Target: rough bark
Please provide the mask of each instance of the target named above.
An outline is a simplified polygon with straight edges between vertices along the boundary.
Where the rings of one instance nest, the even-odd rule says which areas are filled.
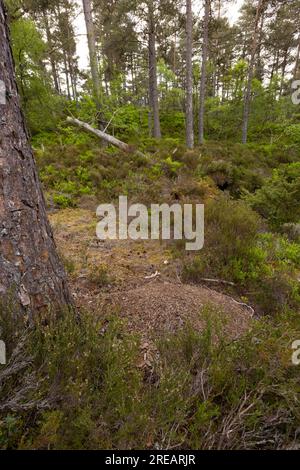
[[[194,146],[194,130],[193,107],[193,67],[192,63],[193,43],[193,25],[192,4],[192,0],[187,0],[186,3],[186,141],[187,147],[192,149]]]
[[[249,65],[247,82],[245,95],[244,98],[244,109],[243,113],[242,134],[242,143],[247,144],[248,132],[249,117],[250,111],[250,106],[252,90],[252,84],[254,75],[254,71],[256,54],[258,47],[258,40],[260,31],[259,24],[261,16],[265,2],[265,0],[258,0],[256,11],[255,23],[253,39],[251,50],[251,55]]]
[[[158,87],[157,82],[157,67],[156,44],[156,31],[154,17],[153,5],[152,1],[148,1],[148,37],[149,45],[148,43],[149,55],[149,98],[153,124],[152,131],[152,136],[157,139],[161,138],[160,118],[159,113]]]
[[[82,0],[87,33],[88,44],[90,64],[91,72],[92,76],[94,99],[95,99],[98,116],[99,128],[103,129],[104,124],[104,120],[102,110],[101,87],[101,81],[99,71],[99,67],[96,46],[96,40],[95,31],[92,13],[91,2],[90,0]]]
[[[205,0],[204,26],[203,27],[203,36],[202,59],[201,75],[200,88],[200,94],[199,117],[199,145],[203,144],[204,140],[204,123],[205,101],[206,93],[207,71],[208,48],[209,32],[209,26],[210,6],[211,0]]]
[[[6,99],[2,100],[0,106],[0,296],[4,298],[8,293],[32,319],[39,310],[51,305],[63,306],[72,303],[66,280],[66,276],[57,254],[52,232],[47,218],[44,199],[38,177],[34,159],[29,143],[23,115],[20,109],[20,103],[16,84],[12,54],[9,42],[9,34],[3,0],[0,0],[0,79],[4,84],[6,91]]]

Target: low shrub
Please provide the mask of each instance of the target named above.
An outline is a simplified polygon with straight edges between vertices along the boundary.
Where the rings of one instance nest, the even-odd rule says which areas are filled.
[[[16,321],[16,308],[1,305],[0,317],[1,336],[8,346],[8,364],[0,367],[0,449],[173,449],[284,449],[294,447],[300,420],[299,409],[299,370],[292,362],[292,343],[299,335],[299,315],[291,313],[274,318],[254,321],[249,332],[232,341],[225,336],[222,315],[211,306],[206,306],[203,313],[204,330],[200,333],[188,325],[182,330],[156,340],[157,358],[149,368],[140,368],[140,339],[128,331],[116,317],[99,320],[93,315],[81,312],[80,316],[70,311],[54,315],[49,312],[29,328],[21,317]]]
[[[207,277],[219,279],[234,283],[236,292],[243,297],[248,297],[255,305],[258,311],[265,314],[274,314],[286,308],[298,308],[300,304],[300,291],[297,279],[299,267],[299,245],[277,235],[263,232],[263,226],[259,216],[242,201],[236,201],[224,196],[211,201],[206,206],[205,231],[205,242],[203,250],[197,254],[183,255],[182,279],[187,282],[201,282]]]
[[[108,266],[104,264],[100,264],[102,265],[93,265],[89,271],[88,278],[91,283],[97,287],[104,287],[110,285],[113,281],[113,279],[109,273]]]
[[[273,176],[265,182],[265,183],[254,195],[250,195],[246,198],[249,204],[268,221],[273,228],[279,230],[283,224],[290,223],[298,223],[300,220],[300,162],[281,166],[273,171]]]

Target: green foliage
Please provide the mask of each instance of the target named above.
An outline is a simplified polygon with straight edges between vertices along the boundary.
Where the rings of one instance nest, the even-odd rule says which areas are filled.
[[[147,109],[141,109],[131,104],[121,106],[114,115],[108,116],[108,120],[112,119],[112,123],[109,128],[108,132],[113,133],[122,140],[122,139],[129,142],[133,141],[134,142],[139,141],[142,137],[146,137],[148,132],[148,113]]]
[[[232,341],[224,335],[223,314],[209,305],[204,311],[202,334],[189,327],[157,342],[157,359],[150,370],[140,368],[140,340],[115,318],[97,318],[93,314],[66,312],[41,314],[34,327],[11,306],[0,307],[0,332],[8,347],[9,366],[0,368],[0,449],[164,448],[284,448],[295,444],[299,431],[299,375],[291,363],[290,338],[298,339],[300,305],[299,273],[300,265],[299,227],[300,217],[300,129],[298,108],[292,104],[285,66],[290,70],[299,28],[289,13],[298,18],[296,2],[268,2],[261,38],[270,38],[260,44],[252,84],[248,135],[249,145],[239,145],[248,67],[249,38],[253,37],[253,12],[250,3],[243,8],[239,24],[232,26],[221,16],[217,20],[213,4],[209,36],[209,53],[205,107],[205,144],[187,152],[185,145],[184,81],[182,36],[184,24],[177,2],[157,2],[157,62],[160,121],[164,139],[149,139],[151,129],[148,86],[147,47],[135,26],[145,24],[144,11],[133,2],[95,2],[93,11],[97,38],[101,37],[101,112],[108,132],[132,145],[132,152],[126,155],[111,147],[103,147],[95,138],[66,125],[65,116],[71,114],[95,126],[99,125],[99,110],[94,100],[91,76],[78,70],[75,36],[72,21],[76,13],[73,2],[63,2],[59,10],[47,0],[7,0],[11,21],[12,44],[19,90],[47,199],[52,208],[63,209],[89,201],[94,208],[98,201],[114,201],[121,193],[138,202],[206,202],[205,248],[199,253],[178,253],[184,282],[201,282],[208,277],[221,282],[217,285],[231,295],[253,305],[257,314],[270,314],[272,318],[254,321],[250,332]],[[90,266],[86,262],[87,280],[93,290],[107,288],[114,282],[106,265]],[[195,119],[199,102],[200,62],[193,60]],[[276,57],[270,80],[265,79],[266,58]],[[66,271],[74,275],[75,263],[62,255]],[[195,44],[202,44],[198,22],[194,31]],[[135,146],[147,155],[142,157],[135,154]]]
[[[166,438],[169,446],[197,449],[219,448],[224,449],[258,448],[273,449],[290,445],[299,426],[299,372],[291,361],[291,344],[298,336],[299,318],[296,314],[282,315],[272,323],[268,320],[254,321],[250,332],[232,341],[224,336],[224,325],[222,312],[207,305],[202,313],[203,329],[201,333],[188,325],[184,329],[157,341],[159,356],[151,371],[140,369],[137,365],[140,353],[140,339],[126,332],[120,320],[107,319],[102,323],[86,312],[77,317],[73,312],[65,312],[57,316],[49,315],[29,329],[19,324],[17,337],[12,338],[8,332],[16,329],[10,312],[0,309],[0,322],[13,323],[13,327],[6,330],[5,341],[14,345],[9,354],[22,343],[21,355],[14,355],[15,364],[23,363],[3,380],[0,395],[0,405],[16,399],[21,386],[23,393],[19,408],[14,410],[1,406],[0,417],[0,445],[2,449],[122,449],[164,447]],[[0,373],[9,369],[4,366],[0,366]],[[28,387],[24,388],[25,376]]]
[[[91,266],[93,267],[89,270],[88,280],[94,285],[99,288],[107,286],[113,283],[113,279],[109,273],[108,266],[104,264],[100,264],[102,265]]]
[[[197,280],[204,276],[206,271],[217,276],[229,280],[242,282],[246,279],[260,277],[259,262],[262,257],[261,252],[256,249],[256,245],[260,223],[258,215],[249,209],[246,204],[240,201],[233,201],[226,197],[220,197],[210,202],[206,207],[205,230],[205,245],[199,256],[189,265],[185,266],[184,273],[184,278]]]
[[[65,105],[64,98],[54,94],[47,70],[42,64],[46,55],[46,46],[41,35],[33,21],[27,18],[21,18],[12,23],[11,29],[13,53],[15,61],[16,75],[23,106],[31,132],[35,134],[44,130],[53,130],[56,126],[62,117]]]
[[[264,185],[253,195],[248,196],[247,199],[253,208],[269,221],[272,227],[279,229],[285,223],[293,222],[297,223],[300,219],[300,207],[299,203],[300,197],[300,162],[287,165],[283,165],[273,171],[272,177],[266,181]]]
[[[70,207],[74,207],[74,202],[70,196],[61,194],[54,194],[53,197],[53,203],[57,206],[62,209]]]
[[[180,139],[180,143],[184,143],[184,134],[185,118],[184,114],[180,111],[175,111],[169,112],[163,111],[161,114],[161,123],[162,131],[163,135],[168,138],[172,138]]]
[[[237,292],[242,296],[247,296],[256,305],[258,310],[265,314],[273,314],[288,308],[298,308],[300,304],[300,292],[297,277],[299,266],[299,244],[291,243],[285,238],[279,238],[272,234],[260,233],[262,226],[259,216],[242,201],[234,201],[224,197],[209,203],[206,208],[205,242],[204,249],[197,255],[185,256],[182,275],[184,280],[194,282],[201,282],[204,277],[211,277],[235,283]]]

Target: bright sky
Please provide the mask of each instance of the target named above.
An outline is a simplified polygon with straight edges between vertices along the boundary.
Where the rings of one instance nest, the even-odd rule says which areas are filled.
[[[233,23],[238,19],[239,15],[239,11],[242,5],[244,0],[234,0],[230,6],[228,8],[228,12],[227,14],[231,23]]]
[[[88,48],[86,35],[86,31],[83,12],[81,0],[76,0],[78,7],[78,11],[79,13],[76,19],[75,23],[77,39],[77,53],[79,57],[79,65],[80,69],[86,70],[89,64],[88,55]],[[239,16],[239,10],[242,5],[244,0],[232,0],[227,8],[227,15],[231,23],[235,22]]]

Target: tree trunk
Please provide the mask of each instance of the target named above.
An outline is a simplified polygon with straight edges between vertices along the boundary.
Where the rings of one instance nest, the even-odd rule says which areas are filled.
[[[293,74],[293,80],[296,80],[298,77],[299,73],[299,69],[300,51],[300,34],[299,34],[297,50],[296,58],[295,63]]]
[[[67,58],[71,84],[72,94],[73,99],[77,104],[78,100],[77,91],[77,87],[76,82],[77,84],[76,72],[72,61],[72,57],[70,53],[68,53]]]
[[[262,52],[262,48],[263,36],[264,28],[265,16],[263,12],[262,12],[260,20],[259,34],[258,38],[257,53],[256,77],[259,81],[263,82],[264,76],[264,71],[262,58],[261,56]]]
[[[40,310],[50,305],[61,306],[72,303],[66,280],[66,276],[57,254],[52,232],[47,218],[44,199],[38,177],[33,155],[29,143],[23,115],[21,111],[14,71],[14,67],[9,40],[9,35],[3,1],[0,0],[0,79],[4,84],[6,91],[6,99],[1,99],[0,110],[0,249],[0,296],[10,295],[28,315],[30,319]]]
[[[186,143],[188,148],[192,149],[194,146],[194,130],[193,107],[193,66],[192,62],[193,44],[193,23],[192,4],[192,0],[187,0],[186,5],[186,35],[187,33],[186,42]]]
[[[70,102],[71,100],[70,81],[69,78],[69,72],[68,68],[67,59],[65,51],[63,51],[63,57],[64,69],[66,82],[66,86],[68,99]]]
[[[279,96],[281,97],[283,94],[284,87],[284,83],[286,71],[288,59],[288,50],[287,48],[284,52],[284,56],[282,66],[282,74],[281,78],[280,87]]]
[[[47,41],[49,52],[50,61],[53,80],[54,82],[54,86],[57,93],[60,94],[60,88],[59,81],[56,64],[53,54],[53,44],[52,37],[49,24],[47,13],[46,11],[43,11],[43,17],[45,28]]]
[[[98,115],[99,128],[102,129],[104,128],[104,120],[102,110],[101,87],[101,81],[99,71],[99,67],[97,55],[96,44],[95,30],[93,21],[91,4],[91,0],[83,0],[83,5],[86,27],[87,32],[89,55],[90,61],[90,65],[92,77],[94,98],[96,103],[96,107]]]
[[[153,123],[152,134],[154,138],[160,139],[161,137],[160,119],[159,112],[158,88],[157,79],[157,68],[156,45],[156,31],[154,17],[153,5],[152,0],[148,2],[148,25],[149,33],[148,31],[149,43],[149,100]]]
[[[210,4],[210,0],[205,0],[205,6],[204,23],[203,36],[202,59],[200,90],[199,120],[199,145],[203,144],[204,140],[204,116],[205,108],[206,86],[207,65],[208,51],[208,42],[209,26]]]
[[[87,123],[86,123],[75,118],[68,117],[67,120],[68,123],[74,126],[76,126],[87,132],[96,136],[108,144],[112,145],[127,153],[130,153],[134,151],[132,147],[116,138],[100,130],[95,129]],[[139,151],[135,151],[136,155],[143,157],[146,157],[143,153]]]
[[[256,12],[254,33],[251,51],[251,56],[249,65],[247,85],[244,100],[243,124],[242,125],[242,143],[247,144],[248,132],[249,117],[250,111],[250,106],[252,90],[252,83],[254,75],[255,58],[258,46],[259,28],[259,24],[265,1],[266,0],[258,0]]]

